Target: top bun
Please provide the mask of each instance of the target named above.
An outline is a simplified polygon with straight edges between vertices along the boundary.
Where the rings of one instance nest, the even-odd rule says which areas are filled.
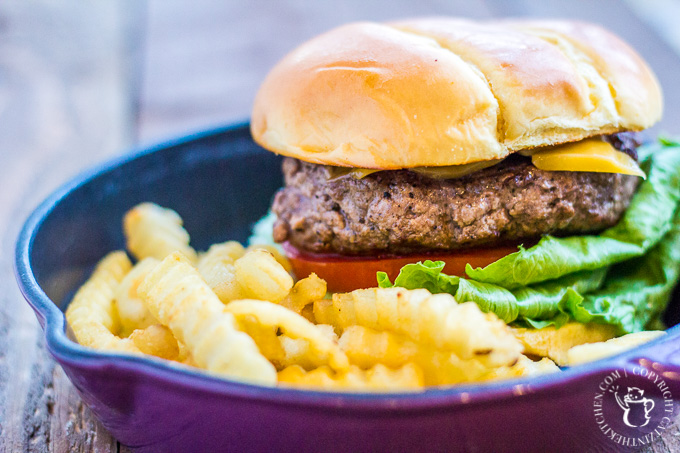
[[[501,158],[519,150],[580,140],[590,136],[647,128],[660,119],[663,101],[657,80],[645,62],[622,40],[598,26],[579,22],[524,20],[477,22],[447,18],[405,20],[389,24],[357,23],[336,28],[303,44],[278,63],[264,81],[255,99],[251,129],[255,141],[275,152],[317,164],[384,169],[455,165]]]

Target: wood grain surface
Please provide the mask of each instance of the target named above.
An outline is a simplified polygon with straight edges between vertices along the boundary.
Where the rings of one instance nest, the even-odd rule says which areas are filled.
[[[0,452],[108,452],[127,451],[103,429],[82,402],[65,375],[49,356],[37,321],[20,294],[13,275],[14,242],[25,218],[46,195],[83,169],[136,145],[216,124],[247,118],[256,89],[270,67],[297,44],[338,24],[359,20],[380,20],[438,14],[480,18],[500,16],[567,17],[599,22],[619,34],[642,53],[656,72],[665,90],[665,118],[655,131],[680,134],[680,35],[670,17],[677,17],[678,5],[671,0],[636,1],[602,0],[540,1],[518,0],[435,0],[349,1],[338,4],[322,1],[219,1],[102,0],[98,2],[30,0],[11,0],[0,2],[0,258]],[[664,437],[643,451],[665,452],[680,451],[680,431],[676,424]]]

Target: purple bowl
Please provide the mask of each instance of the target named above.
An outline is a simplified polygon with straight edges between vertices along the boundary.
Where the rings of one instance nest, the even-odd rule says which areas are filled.
[[[194,245],[202,250],[212,243],[229,239],[246,240],[252,223],[266,213],[273,193],[281,184],[280,159],[253,143],[246,123],[192,135],[130,154],[79,176],[49,197],[28,219],[18,239],[16,251],[16,275],[22,291],[44,330],[48,349],[105,427],[123,444],[144,451],[463,451],[620,451],[628,446],[644,444],[664,431],[678,410],[671,397],[680,395],[680,328],[672,327],[664,338],[611,358],[540,377],[449,388],[434,388],[418,394],[368,394],[328,393],[279,388],[266,388],[220,379],[154,359],[98,352],[82,347],[68,338],[63,310],[74,291],[105,252],[124,247],[121,220],[125,210],[142,201],[152,201],[176,210],[184,217]],[[677,294],[667,316],[670,324],[678,323]],[[635,391],[640,401],[617,402],[616,396]]]

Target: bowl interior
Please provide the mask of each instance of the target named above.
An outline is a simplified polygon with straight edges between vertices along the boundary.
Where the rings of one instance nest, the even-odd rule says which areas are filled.
[[[121,221],[125,212],[137,203],[151,201],[175,210],[182,216],[194,247],[202,251],[213,243],[231,239],[243,242],[248,238],[253,223],[267,213],[273,194],[282,184],[280,164],[281,158],[257,146],[252,140],[246,124],[236,127],[166,145],[94,170],[73,187],[65,189],[65,196],[46,208],[51,210],[38,227],[30,252],[30,263],[38,283],[49,298],[63,309],[73,291],[85,278],[95,263],[109,251],[125,248]]]

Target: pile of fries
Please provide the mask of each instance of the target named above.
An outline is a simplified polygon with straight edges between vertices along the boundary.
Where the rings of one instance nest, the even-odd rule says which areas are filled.
[[[558,330],[509,328],[492,313],[483,313],[473,302],[459,303],[449,294],[432,295],[426,290],[370,288],[343,294],[326,294],[326,282],[313,274],[294,282],[288,261],[271,244],[246,247],[233,241],[213,245],[207,252],[197,253],[190,245],[189,236],[178,213],[148,202],[130,209],[123,222],[128,251],[136,260],[135,265],[124,251],[114,251],[102,259],[87,282],[78,290],[65,314],[77,341],[84,346],[124,353],[150,355],[230,379],[270,386],[281,385],[330,390],[365,391],[419,391],[426,386],[458,384],[558,372],[559,367],[603,357],[653,338],[662,333],[644,332],[593,345],[615,336],[609,326],[570,324]]]

